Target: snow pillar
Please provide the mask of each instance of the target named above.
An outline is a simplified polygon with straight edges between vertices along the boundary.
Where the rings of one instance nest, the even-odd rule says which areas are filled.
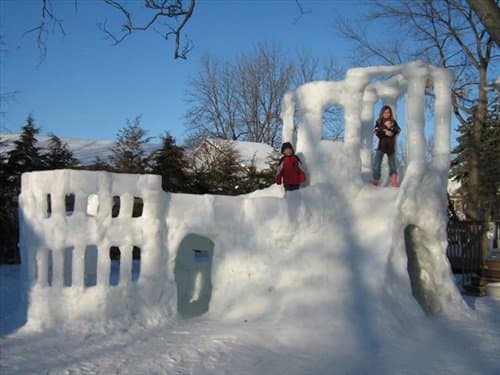
[[[132,278],[132,273],[133,251],[133,247],[134,246],[130,245],[125,247],[121,253],[120,268],[120,283],[130,284]]]
[[[79,244],[74,246],[72,261],[72,286],[79,287],[84,287],[84,263],[85,245]]]
[[[317,183],[322,177],[318,169],[318,157],[317,148],[321,138],[323,107],[322,101],[318,100],[318,95],[325,93],[325,87],[319,82],[315,82],[301,85],[294,94],[297,101],[297,114],[298,118],[297,137],[297,144],[296,151],[301,154],[301,159],[306,167],[308,175],[308,180],[310,184]]]
[[[353,169],[349,173],[353,181],[361,180],[361,160],[360,155],[361,133],[361,128],[362,122],[361,115],[363,108],[363,102],[364,90],[369,81],[369,76],[359,69],[355,69],[347,72],[346,77],[346,83],[344,95],[342,99],[342,103],[344,107],[345,128],[344,145],[347,157],[353,161],[352,165]]]
[[[64,274],[64,267],[63,263],[64,251],[64,247],[54,248],[52,251],[52,286],[61,288],[63,286]]]
[[[360,146],[361,168],[362,174],[366,174],[367,178],[371,177],[372,165],[373,133],[374,119],[374,105],[377,100],[377,96],[373,90],[365,90],[363,96],[363,103],[361,117],[361,142]]]
[[[123,193],[120,197],[120,208],[119,217],[122,218],[131,218],[133,213],[134,196],[129,193]]]
[[[294,117],[295,107],[294,96],[293,92],[286,92],[283,98],[281,109],[281,118],[283,123],[282,140],[284,142],[291,142],[295,147],[294,126]]]
[[[450,163],[450,135],[451,113],[452,104],[451,103],[451,88],[453,80],[453,74],[448,70],[435,68],[432,72],[432,76],[434,87],[435,99],[434,112],[434,138],[432,166],[441,173],[447,175]]]
[[[110,242],[104,241],[97,245],[97,285],[105,286],[109,285],[110,273],[110,265],[111,260],[109,255],[110,247],[111,247]]]
[[[407,65],[405,68],[405,76],[408,80],[408,86],[406,98],[406,110],[407,138],[408,166],[415,170],[419,174],[424,173],[425,161],[425,136],[424,132],[425,126],[424,114],[425,106],[425,87],[426,77],[428,73],[427,66],[420,62],[415,62]]]
[[[36,249],[36,261],[37,273],[38,277],[37,282],[38,285],[43,287],[48,286],[49,266],[49,253],[47,249]]]

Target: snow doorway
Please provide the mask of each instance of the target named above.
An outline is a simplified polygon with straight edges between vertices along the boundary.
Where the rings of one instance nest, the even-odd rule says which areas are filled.
[[[185,317],[191,317],[200,315],[208,311],[212,292],[211,274],[214,243],[206,237],[195,234],[188,234],[180,243],[175,261],[174,275],[177,286],[177,310],[179,314]]]
[[[432,314],[440,311],[441,307],[435,292],[429,283],[430,279],[429,272],[433,272],[433,267],[430,263],[432,260],[432,255],[428,248],[424,245],[424,233],[420,228],[414,225],[408,225],[404,231],[405,248],[408,260],[407,267],[413,296],[420,305],[426,314]]]

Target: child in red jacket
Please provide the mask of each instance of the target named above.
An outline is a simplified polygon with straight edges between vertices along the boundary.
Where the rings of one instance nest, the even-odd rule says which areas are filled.
[[[292,146],[289,142],[284,142],[281,148],[281,153],[284,155],[281,159],[278,166],[278,173],[275,179],[276,183],[279,185],[283,182],[284,187],[285,191],[298,190],[301,183],[305,182],[305,175],[304,171],[300,168],[301,163],[299,158],[295,154],[294,150]]]

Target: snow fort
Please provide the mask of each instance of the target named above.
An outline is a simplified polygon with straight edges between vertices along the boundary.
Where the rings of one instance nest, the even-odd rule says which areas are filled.
[[[367,329],[374,329],[378,320],[390,318],[399,321],[461,308],[464,304],[454,282],[446,256],[446,191],[449,163],[452,73],[422,62],[410,64],[349,69],[345,81],[317,81],[304,84],[283,97],[283,141],[292,141],[307,170],[308,182],[305,188],[285,194],[277,185],[250,194],[235,197],[204,195],[174,194],[162,191],[160,176],[65,170],[25,173],[22,177],[20,208],[22,261],[28,293],[27,329],[37,329],[80,319],[100,320],[126,316],[152,321],[178,316],[191,317],[203,314],[218,319],[291,319],[327,313],[333,323],[341,319],[367,323]],[[374,108],[381,103],[394,107],[401,102],[405,104],[406,120],[399,120],[405,127],[407,143],[407,168],[400,188],[382,188],[369,185],[373,139]],[[330,105],[343,106],[345,120],[344,142],[321,140],[323,111]],[[424,127],[425,89],[430,81],[434,91],[432,160],[426,160]]]

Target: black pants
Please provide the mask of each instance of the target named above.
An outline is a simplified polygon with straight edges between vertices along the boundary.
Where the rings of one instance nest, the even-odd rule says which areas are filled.
[[[290,184],[292,185],[286,184],[288,185],[284,185],[284,187],[285,191],[289,191],[298,190],[300,188],[300,184]]]

